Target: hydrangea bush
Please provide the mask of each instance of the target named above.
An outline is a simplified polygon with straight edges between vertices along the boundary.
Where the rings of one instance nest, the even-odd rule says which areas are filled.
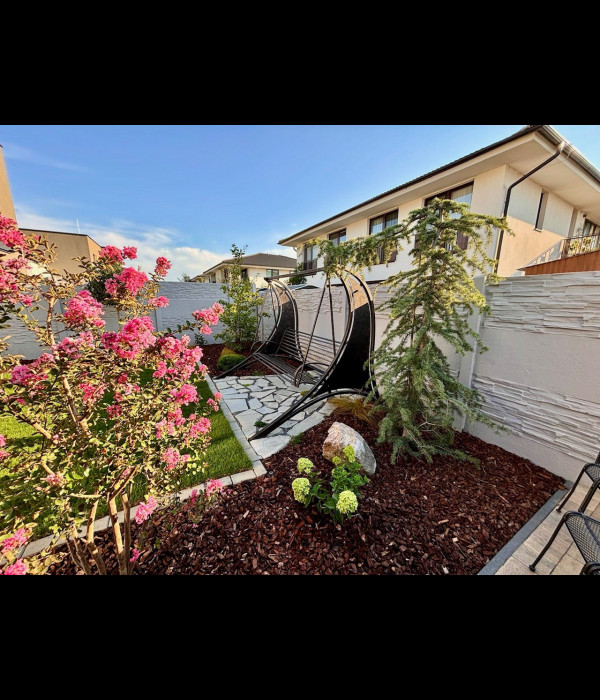
[[[53,270],[57,250],[43,238],[19,232],[15,222],[0,216],[0,243],[11,251],[0,255],[0,324],[10,319],[22,322],[44,350],[38,359],[26,364],[17,356],[8,354],[7,338],[0,340],[0,414],[8,414],[34,429],[40,438],[35,451],[12,451],[10,441],[1,435],[0,524],[3,574],[25,573],[28,569],[43,570],[43,565],[15,558],[37,526],[66,540],[69,553],[84,573],[106,573],[106,565],[95,541],[93,524],[101,504],[109,513],[120,574],[128,574],[137,556],[132,552],[131,525],[131,500],[134,481],[145,489],[145,496],[134,517],[139,524],[149,517],[167,492],[175,489],[183,471],[197,471],[199,481],[206,466],[203,457],[210,440],[210,413],[219,408],[215,400],[202,401],[194,385],[205,376],[201,348],[189,347],[190,336],[175,337],[156,331],[148,314],[152,309],[168,305],[168,299],[158,295],[160,284],[171,266],[167,259],[158,257],[154,271],[148,274],[135,267],[125,267],[123,261],[135,259],[137,251],[132,247],[104,247],[97,262],[79,258],[80,273]],[[116,263],[118,271],[104,282],[107,297],[118,312],[119,331],[106,332],[103,307],[85,287],[103,278]],[[206,334],[218,321],[223,308],[217,303],[210,309],[199,310],[185,327]],[[122,507],[125,520],[120,524],[117,511]]]
[[[319,477],[311,460],[307,458],[299,458],[297,465],[298,472],[302,475],[292,482],[292,489],[295,500],[306,506],[310,506],[314,501],[320,513],[329,514],[336,523],[342,524],[345,517],[350,517],[357,512],[360,489],[369,482],[368,477],[361,473],[362,467],[356,460],[354,449],[350,446],[346,446],[343,451],[343,460],[337,456],[333,458],[334,467],[331,473],[332,478],[329,489],[325,486],[324,481]]]

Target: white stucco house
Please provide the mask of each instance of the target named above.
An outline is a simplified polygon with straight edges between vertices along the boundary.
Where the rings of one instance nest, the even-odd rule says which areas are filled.
[[[247,278],[259,288],[268,286],[265,278],[291,273],[297,266],[296,258],[273,254],[258,253],[244,256],[242,260],[242,276]],[[227,283],[228,268],[234,261],[233,257],[220,262],[196,277],[193,281],[201,281],[213,283]]]
[[[489,252],[490,256],[498,260],[498,274],[508,277],[563,239],[573,237],[600,224],[600,172],[553,128],[547,125],[529,125],[508,137],[343,211],[279,241],[281,245],[292,247],[304,270],[321,268],[316,247],[304,245],[309,239],[320,238],[342,241],[374,234],[406,217],[410,211],[421,207],[435,197],[446,198],[468,203],[474,212],[496,216],[506,215],[515,236],[504,236],[496,230]],[[409,250],[405,248],[388,262],[384,261],[364,273],[368,282],[381,281],[410,265]],[[317,285],[320,274],[312,278]],[[457,245],[466,245],[467,241],[459,241]]]

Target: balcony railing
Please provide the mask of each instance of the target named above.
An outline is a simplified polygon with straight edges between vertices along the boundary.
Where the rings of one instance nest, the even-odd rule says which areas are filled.
[[[303,271],[312,270],[317,268],[317,260],[312,260],[308,261],[303,261],[300,266],[300,269]]]
[[[592,235],[574,237],[565,239],[561,241],[560,258],[565,258],[580,254],[592,252],[600,250],[600,232]]]

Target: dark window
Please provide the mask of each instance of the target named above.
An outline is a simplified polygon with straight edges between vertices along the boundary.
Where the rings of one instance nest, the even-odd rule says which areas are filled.
[[[345,229],[328,235],[329,240],[333,242],[337,247],[341,243],[346,242],[346,230]]]
[[[316,269],[317,265],[317,246],[305,246],[303,251],[303,255],[302,270],[307,270]]]
[[[473,183],[468,183],[468,184],[428,197],[425,201],[426,206],[430,204],[435,199],[447,199],[471,205],[473,189]],[[457,246],[463,250],[466,250],[468,243],[468,237],[460,233],[457,236]],[[453,217],[459,216],[456,213]]]
[[[543,230],[543,227],[547,204],[548,198],[548,192],[542,192],[539,202],[538,209],[536,217],[535,229],[540,231]]]
[[[244,279],[248,279],[248,270],[245,268],[241,270],[241,278]]]
[[[589,220],[585,219],[583,230],[583,236],[597,236],[600,232],[600,225],[596,224]]]
[[[279,270],[275,269],[268,269],[267,268],[265,277],[278,277],[279,275]]]
[[[371,219],[369,225],[369,235],[371,235],[379,233],[387,228],[395,226],[398,224],[398,209],[378,216]],[[383,264],[386,262],[383,257],[383,250],[379,248],[379,263]],[[391,253],[391,254],[387,262],[390,263],[396,261],[396,251]]]

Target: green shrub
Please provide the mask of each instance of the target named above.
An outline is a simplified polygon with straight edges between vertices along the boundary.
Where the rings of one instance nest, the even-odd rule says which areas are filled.
[[[221,355],[217,363],[218,369],[223,372],[227,371],[240,362],[246,358],[242,355],[234,354],[229,354]]]
[[[300,458],[297,465],[298,471],[302,476],[292,481],[292,488],[295,499],[307,507],[315,500],[319,512],[330,515],[335,523],[343,523],[345,517],[351,517],[358,509],[358,499],[360,495],[360,489],[369,482],[369,478],[361,473],[362,467],[356,460],[354,450],[351,446],[346,446],[343,451],[343,460],[338,457],[333,457],[334,467],[331,473],[332,479],[328,490],[323,480],[319,478],[311,461],[306,458]]]

